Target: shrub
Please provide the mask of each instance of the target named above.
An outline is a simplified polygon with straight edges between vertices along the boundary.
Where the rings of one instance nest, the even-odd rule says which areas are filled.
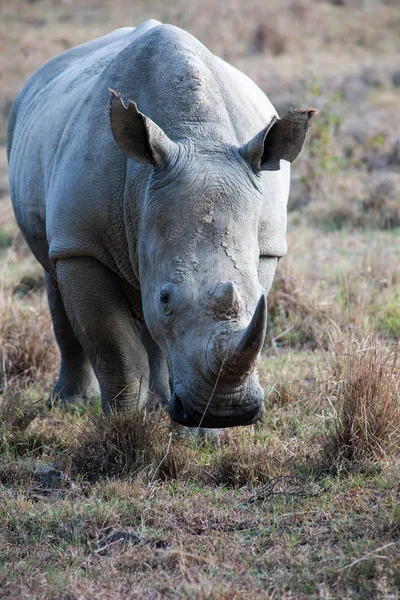
[[[254,33],[253,44],[252,44],[256,53],[264,53],[268,52],[274,55],[278,55],[282,54],[286,51],[287,47],[288,38],[277,26],[273,26],[266,23],[260,23],[257,27]]]
[[[384,176],[365,173],[361,176],[353,171],[348,171],[343,174],[339,174],[333,178],[325,178],[324,185],[324,194],[321,198],[312,194],[312,202],[308,203],[305,209],[308,219],[317,226],[327,231],[333,231],[347,227],[361,229],[376,229],[389,230],[400,226],[400,208],[398,200],[398,192],[400,185],[399,175],[392,173]]]
[[[360,207],[361,211],[359,219],[361,225],[384,229],[391,229],[396,227],[400,227],[400,205],[398,196],[400,181],[394,178],[390,178],[387,176],[384,178],[379,177],[377,181],[371,181],[367,188],[367,194]]]

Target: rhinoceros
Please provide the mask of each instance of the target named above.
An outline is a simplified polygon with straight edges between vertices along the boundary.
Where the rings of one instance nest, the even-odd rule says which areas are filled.
[[[258,380],[257,365],[265,337],[267,313],[266,300],[279,259],[286,253],[286,209],[289,187],[289,164],[299,155],[313,110],[291,109],[281,120],[263,92],[248,77],[208,51],[204,45],[182,29],[150,20],[135,28],[124,28],[69,50],[47,62],[35,72],[14,102],[9,119],[8,148],[11,197],[18,226],[36,258],[43,265],[52,323],[61,354],[60,374],[51,395],[65,403],[80,402],[88,396],[93,381],[99,384],[103,411],[124,410],[151,397],[166,407],[173,422],[190,427],[217,428],[251,424],[263,416],[265,396]]]

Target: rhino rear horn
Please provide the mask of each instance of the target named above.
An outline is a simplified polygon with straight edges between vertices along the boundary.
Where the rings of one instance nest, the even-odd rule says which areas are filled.
[[[134,161],[141,163],[150,164],[159,167],[163,167],[172,162],[178,151],[178,146],[165,134],[163,130],[148,117],[141,113],[138,109],[136,103],[129,101],[127,107],[117,93],[110,89],[111,95],[109,109],[112,133],[115,141],[122,152]]]
[[[302,148],[310,120],[318,111],[313,108],[304,110],[296,109],[290,109],[282,119],[278,119],[274,116],[268,125],[246,144],[238,150],[242,155],[250,164],[255,171],[272,171],[279,170],[281,159],[292,162],[296,159]]]

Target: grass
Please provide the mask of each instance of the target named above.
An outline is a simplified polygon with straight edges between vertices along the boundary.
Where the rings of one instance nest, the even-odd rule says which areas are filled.
[[[77,410],[43,407],[58,369],[59,359],[44,295],[43,275],[17,231],[9,199],[4,145],[0,145],[0,593],[2,599],[152,598],[208,600],[271,599],[395,599],[400,595],[399,396],[398,340],[400,336],[399,299],[400,272],[398,132],[393,124],[399,122],[399,89],[396,82],[400,13],[397,2],[270,1],[267,13],[258,0],[249,3],[149,2],[123,0],[80,3],[17,0],[0,4],[1,50],[0,144],[4,143],[7,114],[13,99],[32,71],[56,53],[121,26],[134,25],[150,16],[185,27],[215,52],[251,76],[265,90],[281,114],[291,106],[316,106],[320,112],[301,156],[294,164],[288,228],[289,253],[281,262],[269,299],[268,334],[258,373],[266,394],[266,415],[256,426],[224,431],[218,444],[181,434],[161,412],[136,412],[104,420],[97,404]]]
[[[360,343],[353,339],[345,348],[340,344],[335,353],[335,364],[330,380],[335,381],[334,388],[330,391],[329,399],[335,412],[334,424],[328,434],[324,449],[326,463],[332,468],[349,464],[375,463],[385,457],[398,455],[400,448],[400,365],[398,347],[390,348],[384,347],[375,337],[368,337]]]
[[[2,317],[0,325],[0,350],[1,378],[0,383],[5,389],[13,378],[23,377],[31,382],[35,381],[43,375],[54,369],[57,352],[51,329],[49,313],[44,296],[31,298],[29,303],[26,299],[19,303],[12,292],[8,291],[1,297],[0,302]]]
[[[400,521],[398,490],[398,421],[397,355],[371,339],[347,352],[337,344],[322,369],[316,371],[313,352],[277,356],[271,370],[293,372],[286,385],[297,389],[296,372],[309,373],[308,389],[302,394],[271,400],[265,421],[254,427],[225,432],[218,447],[197,438],[177,437],[162,414],[141,412],[104,420],[95,408],[88,412],[41,411],[26,394],[13,397],[10,391],[0,404],[1,421],[0,502],[1,539],[0,582],[6,598],[16,594],[48,598],[61,596],[66,588],[73,599],[83,592],[98,597],[160,594],[167,598],[270,597],[276,588],[283,598],[318,596],[323,592],[338,597],[372,598],[397,593]],[[115,573],[113,581],[106,574],[109,568]]]
[[[268,297],[269,335],[269,341],[275,347],[307,348],[313,350],[320,346],[323,346],[326,340],[326,330],[327,312],[326,307],[319,303],[317,299],[310,294],[310,290],[306,290],[302,281],[292,270],[282,265],[277,273],[273,288]]]

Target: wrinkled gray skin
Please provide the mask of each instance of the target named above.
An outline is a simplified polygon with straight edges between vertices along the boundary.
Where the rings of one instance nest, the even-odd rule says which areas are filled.
[[[136,29],[125,28],[68,51],[45,64],[33,75],[13,105],[9,122],[8,147],[12,201],[18,224],[34,255],[45,270],[50,309],[62,359],[60,374],[52,394],[66,402],[80,402],[96,379],[100,387],[103,411],[125,408],[136,402],[141,380],[141,402],[150,389],[153,400],[166,404],[172,419],[187,426],[224,427],[255,422],[263,414],[263,395],[255,369],[265,334],[266,320],[265,298],[271,286],[278,259],[285,254],[286,205],[289,185],[289,162],[300,152],[311,111],[294,111],[279,122],[269,101],[247,77],[210,53],[202,44],[181,29],[149,20]]]

